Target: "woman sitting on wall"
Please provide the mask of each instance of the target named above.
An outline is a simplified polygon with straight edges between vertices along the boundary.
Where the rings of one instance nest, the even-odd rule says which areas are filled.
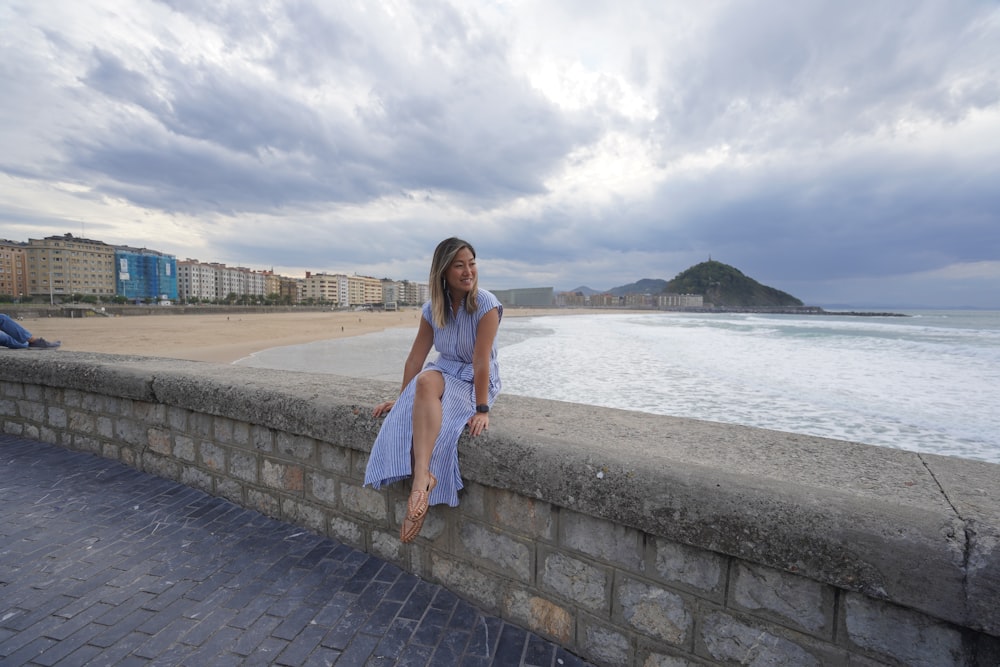
[[[478,436],[489,427],[489,411],[501,387],[497,357],[496,338],[503,307],[493,294],[479,288],[475,249],[468,243],[456,237],[441,242],[434,251],[429,281],[431,299],[424,306],[417,334],[404,366],[402,390],[398,398],[375,406],[373,417],[387,415],[374,444],[366,471],[365,484],[377,489],[412,475],[413,483],[399,537],[404,543],[412,542],[421,530],[429,505],[445,503],[451,506],[458,505],[457,491],[463,487],[458,464],[457,441],[466,426],[472,436]],[[424,365],[433,346],[440,356]]]

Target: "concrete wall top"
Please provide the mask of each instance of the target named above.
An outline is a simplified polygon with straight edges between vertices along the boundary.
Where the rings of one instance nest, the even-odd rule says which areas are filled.
[[[1000,636],[1000,475],[1000,465],[739,426],[505,395],[498,400],[489,434],[473,440],[463,435],[460,452],[463,477],[696,546],[760,563],[919,610],[945,620]],[[26,350],[0,352],[0,380],[82,390],[196,410],[369,451],[380,423],[370,417],[371,407],[399,391],[396,383],[145,357]]]

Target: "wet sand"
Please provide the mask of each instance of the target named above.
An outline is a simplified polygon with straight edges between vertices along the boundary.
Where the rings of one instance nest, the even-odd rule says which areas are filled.
[[[393,312],[306,312],[254,314],[201,314],[65,318],[28,318],[20,323],[36,335],[51,340],[61,340],[63,350],[153,356],[228,364],[265,349],[373,333],[392,327],[409,327],[415,330],[419,322],[419,310],[414,308]],[[537,309],[509,308],[504,311],[505,317],[577,314],[600,312],[587,309]]]

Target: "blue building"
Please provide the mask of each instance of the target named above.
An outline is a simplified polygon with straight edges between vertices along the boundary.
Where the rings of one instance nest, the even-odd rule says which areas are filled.
[[[159,299],[176,300],[178,295],[176,260],[175,256],[144,248],[133,248],[118,245],[115,249],[115,268],[116,294],[126,297],[131,301],[141,301],[149,299]]]

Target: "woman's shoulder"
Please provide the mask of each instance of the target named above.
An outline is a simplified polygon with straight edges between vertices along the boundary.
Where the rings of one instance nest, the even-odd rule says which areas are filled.
[[[499,300],[493,293],[479,287],[477,294],[477,301],[481,309],[484,305],[488,305],[488,309],[491,309],[501,304]]]
[[[503,309],[502,305],[498,298],[492,293],[479,287],[477,295],[477,310],[479,317],[496,308],[502,314]]]

